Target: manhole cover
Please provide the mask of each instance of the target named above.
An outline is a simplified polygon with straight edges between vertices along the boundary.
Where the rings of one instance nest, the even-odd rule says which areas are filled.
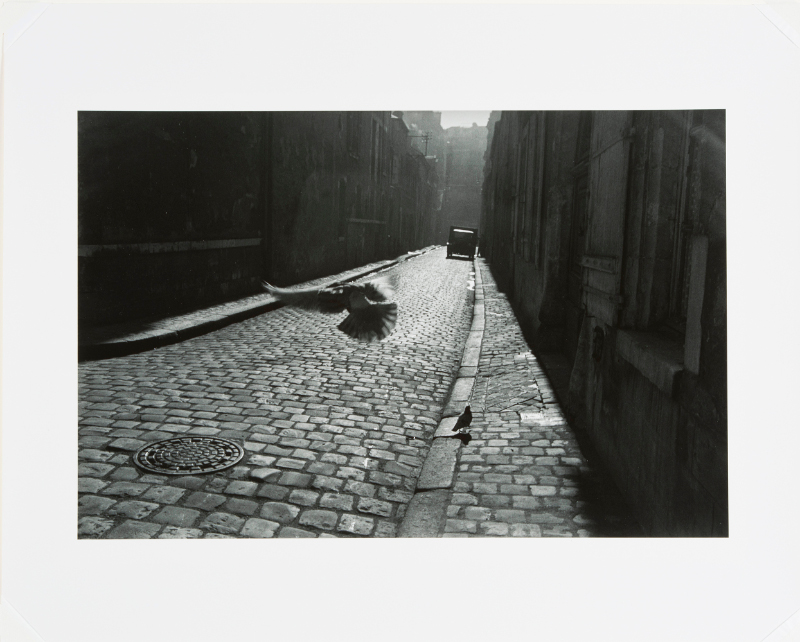
[[[181,475],[214,472],[225,469],[239,462],[244,455],[243,449],[236,443],[225,439],[214,437],[197,436],[173,438],[148,444],[135,453],[133,460],[136,465],[148,471],[161,474]]]

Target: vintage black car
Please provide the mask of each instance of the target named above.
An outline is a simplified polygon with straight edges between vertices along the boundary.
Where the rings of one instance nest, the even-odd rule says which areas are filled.
[[[458,256],[468,257],[470,260],[474,259],[477,244],[478,234],[478,229],[451,226],[447,246],[447,258]]]

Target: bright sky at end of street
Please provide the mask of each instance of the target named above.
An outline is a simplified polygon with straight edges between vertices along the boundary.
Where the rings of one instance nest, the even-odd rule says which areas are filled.
[[[463,127],[471,127],[474,122],[480,126],[486,126],[491,111],[442,111],[441,126],[445,129],[458,126]]]

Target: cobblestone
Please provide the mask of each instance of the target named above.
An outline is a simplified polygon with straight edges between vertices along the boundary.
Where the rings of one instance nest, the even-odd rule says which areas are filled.
[[[135,497],[140,495],[146,491],[150,485],[132,482],[114,482],[101,491],[103,494],[120,496],[125,497]]]
[[[133,519],[140,520],[150,515],[160,505],[153,503],[131,500],[119,502],[107,510],[106,514],[114,516],[124,516]]]
[[[222,534],[235,534],[239,532],[244,524],[245,519],[228,513],[217,512],[209,515],[198,525],[202,529],[207,529],[214,532]]]
[[[100,537],[104,534],[114,525],[114,521],[109,518],[91,517],[81,517],[78,522],[78,536],[86,538],[96,538]]]
[[[284,538],[311,538],[316,537],[315,533],[309,531],[291,527],[284,527],[280,532],[278,536]]]
[[[325,508],[329,508],[347,511],[351,510],[354,502],[354,497],[350,495],[341,495],[337,493],[325,493],[320,500],[320,507]]]
[[[370,535],[374,527],[374,519],[348,514],[342,516],[338,526],[338,530],[348,532],[359,535]]]
[[[474,520],[454,519],[447,519],[445,530],[446,533],[477,533],[477,524]]]
[[[130,481],[137,480],[140,476],[139,472],[135,469],[131,467],[119,467],[110,475],[110,479],[121,481]]]
[[[381,521],[377,523],[375,530],[373,534],[374,537],[397,537],[397,524],[393,522],[387,521]]]
[[[250,516],[255,514],[258,508],[257,502],[245,499],[236,498],[232,498],[225,503],[223,507],[226,511],[237,514]]]
[[[316,502],[320,494],[318,492],[305,489],[295,489],[290,494],[288,500],[290,502],[304,506],[313,506]]]
[[[392,504],[388,502],[369,498],[360,498],[357,507],[360,512],[372,514],[385,517],[391,516],[392,512]]]
[[[278,484],[287,486],[304,487],[309,486],[312,480],[312,475],[294,472],[284,472],[278,480]]]
[[[310,526],[325,530],[331,530],[335,527],[338,517],[336,512],[324,510],[306,510],[301,515],[299,521],[300,525]]]
[[[151,518],[155,522],[173,525],[179,527],[192,527],[201,515],[200,511],[187,508],[171,506],[167,506]]]
[[[282,471],[272,468],[258,468],[250,471],[250,475],[253,479],[257,479],[260,481],[277,481],[278,477],[282,474]]]
[[[280,525],[278,523],[254,517],[248,519],[245,523],[241,533],[243,537],[258,538],[264,538],[273,537]]]
[[[205,511],[209,511],[213,510],[225,502],[226,500],[223,495],[206,493],[204,492],[194,492],[186,501],[184,506],[200,509]]]
[[[183,528],[172,526],[166,526],[162,532],[158,536],[159,539],[180,539],[199,538],[203,536],[203,531],[199,529],[187,528]]]
[[[83,495],[79,500],[79,516],[99,515],[103,514],[109,507],[116,503],[117,501],[109,498],[94,496],[96,495]]]
[[[244,481],[232,481],[225,489],[225,494],[230,494],[246,496],[254,496],[258,488],[258,484],[254,482]]]
[[[103,477],[113,470],[114,470],[114,466],[109,464],[95,463],[80,463],[78,469],[79,476],[94,477]]]
[[[133,520],[128,520],[107,533],[106,537],[110,539],[150,539],[163,527],[159,524]]]
[[[267,502],[262,506],[260,514],[263,518],[284,524],[291,523],[300,512],[300,509],[293,505],[279,502]]]
[[[186,491],[185,489],[169,486],[153,486],[140,497],[144,500],[148,500],[160,503],[170,504],[174,504],[185,495]]]
[[[257,493],[258,497],[267,498],[275,500],[281,500],[285,498],[289,495],[290,489],[286,487],[283,487],[272,484],[263,484]]]
[[[78,490],[80,494],[87,493],[97,493],[109,483],[98,478],[86,477],[80,477],[78,481]]]
[[[113,441],[107,445],[107,448],[111,450],[124,451],[135,451],[144,446],[146,442],[141,440],[129,438],[120,438]]]

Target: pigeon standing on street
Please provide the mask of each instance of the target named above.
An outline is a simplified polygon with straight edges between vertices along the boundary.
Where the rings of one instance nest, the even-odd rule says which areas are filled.
[[[469,427],[471,423],[472,419],[472,415],[470,406],[471,405],[467,404],[463,413],[460,415],[453,428],[453,432],[463,432],[465,428]]]
[[[320,288],[288,289],[275,287],[266,282],[261,282],[264,289],[283,303],[301,308],[333,314],[346,310],[351,313],[337,326],[339,330],[356,339],[368,342],[381,340],[387,337],[395,327],[397,316],[397,303],[385,302],[394,294],[395,285],[392,278],[385,276],[360,284],[340,284],[336,283]]]

